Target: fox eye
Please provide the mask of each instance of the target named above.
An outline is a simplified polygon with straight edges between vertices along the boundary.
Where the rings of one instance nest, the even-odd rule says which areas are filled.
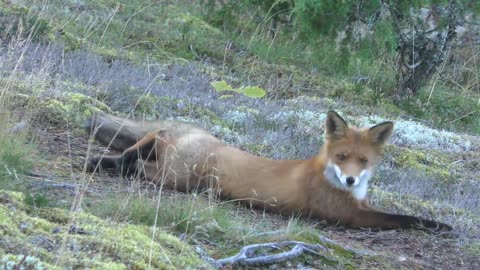
[[[342,161],[346,160],[346,158],[347,158],[345,154],[339,154],[338,153],[337,158]]]
[[[360,158],[360,163],[364,165],[366,165],[368,163],[368,159],[364,158]]]

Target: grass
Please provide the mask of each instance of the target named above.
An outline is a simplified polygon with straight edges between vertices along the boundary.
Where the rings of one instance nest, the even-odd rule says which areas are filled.
[[[30,171],[32,167],[32,160],[30,160],[32,153],[29,151],[31,147],[25,144],[24,140],[4,135],[0,137],[0,162],[3,168],[1,168],[3,176],[7,175],[12,176]]]
[[[126,199],[124,193],[121,197],[113,197],[103,201],[96,202],[93,207],[89,209],[91,213],[101,217],[123,222],[132,222],[136,224],[143,224],[151,226],[155,225],[159,227],[168,229],[178,233],[190,233],[198,226],[202,226],[212,221],[218,224],[221,228],[226,230],[230,229],[233,225],[232,207],[230,205],[220,204],[217,202],[209,202],[202,196],[185,196],[179,195],[162,198],[157,196],[153,197],[146,195],[130,194]]]
[[[37,155],[35,147],[30,143],[26,143],[27,139],[26,132],[25,130],[18,131],[11,135],[9,131],[13,129],[9,122],[9,114],[4,112],[0,121],[0,178],[3,178],[0,182],[9,181],[6,179],[16,179],[18,175],[24,174],[30,171],[32,168]]]

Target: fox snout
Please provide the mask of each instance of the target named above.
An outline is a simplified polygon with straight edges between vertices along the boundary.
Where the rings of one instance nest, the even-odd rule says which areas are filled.
[[[354,182],[360,182],[355,180],[357,179],[353,178],[355,177],[349,176],[347,177],[346,178],[346,183],[348,186],[352,186],[356,183]]]

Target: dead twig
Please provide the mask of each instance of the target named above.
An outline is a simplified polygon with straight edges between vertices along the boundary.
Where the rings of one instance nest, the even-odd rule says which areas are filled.
[[[233,265],[254,266],[269,265],[293,259],[305,253],[308,253],[316,255],[321,255],[321,252],[326,252],[327,248],[319,244],[311,244],[298,241],[286,241],[278,243],[270,243],[254,244],[243,247],[238,254],[227,258],[216,260],[215,265],[219,267],[230,264]],[[262,249],[273,250],[280,250],[292,246],[294,246],[290,249],[279,253],[269,254],[262,254],[258,255],[258,251]]]

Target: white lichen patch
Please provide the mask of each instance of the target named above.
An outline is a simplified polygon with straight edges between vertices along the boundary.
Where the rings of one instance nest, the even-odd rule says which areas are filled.
[[[271,116],[269,116],[269,120],[272,120],[280,126],[285,126],[296,125],[297,131],[309,133],[317,132],[323,130],[326,117],[326,113],[307,110],[290,110],[276,113]]]
[[[408,120],[398,119],[396,120],[392,120],[394,123],[394,132],[390,143],[402,146],[415,147],[420,147],[426,149],[433,149],[442,151],[453,152],[468,151],[472,149],[472,144],[470,140],[464,136],[459,135],[448,131],[434,129],[426,126],[414,121]],[[355,125],[363,127],[371,126],[387,120],[374,114],[373,116],[363,117],[357,118],[354,122]]]
[[[229,124],[234,125],[245,125],[246,120],[250,117],[252,117],[251,113],[249,112],[234,110],[228,110],[223,116],[224,121]]]
[[[219,138],[224,142],[231,145],[239,145],[244,141],[242,136],[236,132],[232,130],[227,127],[225,127],[218,125],[213,125],[209,130],[212,134],[213,135]]]

